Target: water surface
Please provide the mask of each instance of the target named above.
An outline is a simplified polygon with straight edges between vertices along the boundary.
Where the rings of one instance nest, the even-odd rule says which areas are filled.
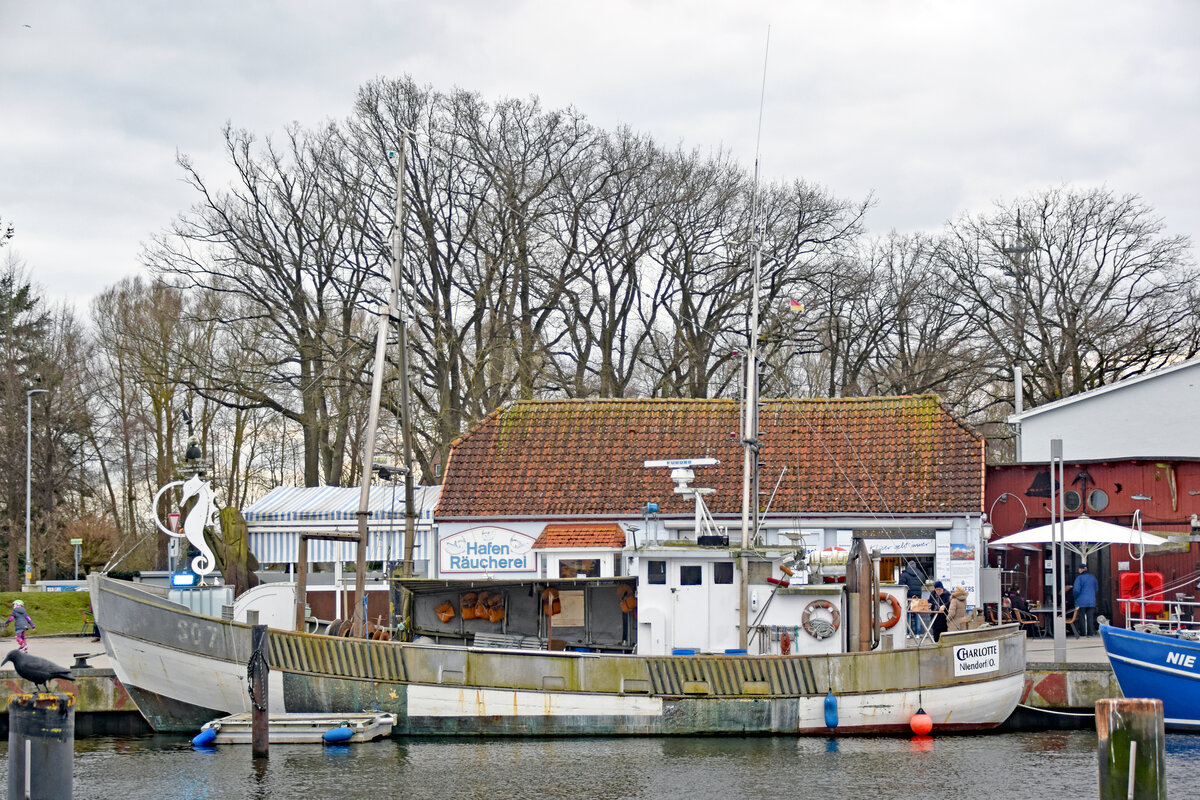
[[[389,740],[349,746],[292,745],[272,747],[269,759],[253,761],[246,745],[195,751],[185,737],[88,738],[75,743],[74,796],[79,799],[242,798],[303,798],[353,797],[566,799],[669,798],[732,800],[743,797],[896,800],[1004,797],[1009,800],[1097,796],[1096,736],[1091,731],[999,734],[926,738],[857,738],[837,739],[777,737],[717,738],[482,739],[478,738]],[[1182,798],[1200,795],[1200,736],[1167,736],[1168,797]],[[2,780],[7,781],[7,743],[0,743]]]

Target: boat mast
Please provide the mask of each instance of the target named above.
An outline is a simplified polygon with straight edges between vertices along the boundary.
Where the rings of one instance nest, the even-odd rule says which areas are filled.
[[[763,69],[751,205],[752,285],[748,333],[748,347],[745,365],[744,385],[745,389],[742,440],[744,451],[740,570],[741,586],[739,609],[739,647],[746,650],[748,643],[748,551],[752,542],[757,536],[759,520],[757,490],[758,452],[758,402],[759,396],[758,373],[759,317],[762,230],[760,224],[759,195],[759,164],[769,35],[768,27]]]
[[[409,318],[407,299],[404,303],[398,326],[399,340],[400,403],[405,487],[405,535],[403,576],[413,577],[413,553],[417,511],[415,507],[414,488],[414,475],[412,467],[412,437],[409,398],[409,384],[407,346],[407,326]],[[393,284],[398,293],[405,253],[406,197],[404,189],[405,169],[405,137],[411,136],[411,132],[404,129],[400,147],[400,154],[396,185],[396,204],[393,243]],[[398,301],[405,298],[397,296]]]
[[[399,263],[397,257],[398,250],[394,240],[399,234],[394,232],[392,269],[387,302],[379,306],[379,321],[377,333],[368,421],[363,451],[362,480],[357,517],[358,540],[356,564],[356,576],[352,622],[352,636],[360,638],[365,636],[364,604],[365,594],[366,553],[368,541],[369,492],[373,474],[373,468],[389,323],[396,315],[399,303]],[[404,141],[402,136],[397,156],[397,194],[403,195],[404,157]],[[394,226],[398,229],[399,218]],[[401,206],[398,200],[397,209]]]

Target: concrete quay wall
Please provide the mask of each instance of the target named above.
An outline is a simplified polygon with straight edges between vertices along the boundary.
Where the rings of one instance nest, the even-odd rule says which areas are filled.
[[[54,693],[67,693],[76,696],[75,735],[79,737],[106,735],[138,735],[152,732],[126,690],[117,679],[111,668],[83,668],[73,670],[73,680],[55,679],[48,684],[49,690]],[[7,670],[0,673],[0,680],[6,697],[31,691],[33,687],[14,673]],[[0,736],[8,734],[8,703],[4,702],[4,711],[0,715]]]

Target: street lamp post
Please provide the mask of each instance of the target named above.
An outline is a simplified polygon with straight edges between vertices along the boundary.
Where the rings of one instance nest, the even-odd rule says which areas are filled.
[[[26,452],[27,456],[26,473],[25,540],[25,586],[31,585],[32,576],[30,534],[31,524],[31,404],[33,395],[48,393],[46,388],[34,388],[26,391],[27,399],[27,445]]]

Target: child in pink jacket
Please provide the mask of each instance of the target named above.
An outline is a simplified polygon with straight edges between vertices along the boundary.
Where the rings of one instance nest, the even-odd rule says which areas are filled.
[[[37,628],[26,611],[22,601],[16,599],[13,603],[12,612],[3,625],[6,629],[9,623],[14,624],[17,643],[21,651],[28,652],[28,647],[26,641],[26,631]]]

